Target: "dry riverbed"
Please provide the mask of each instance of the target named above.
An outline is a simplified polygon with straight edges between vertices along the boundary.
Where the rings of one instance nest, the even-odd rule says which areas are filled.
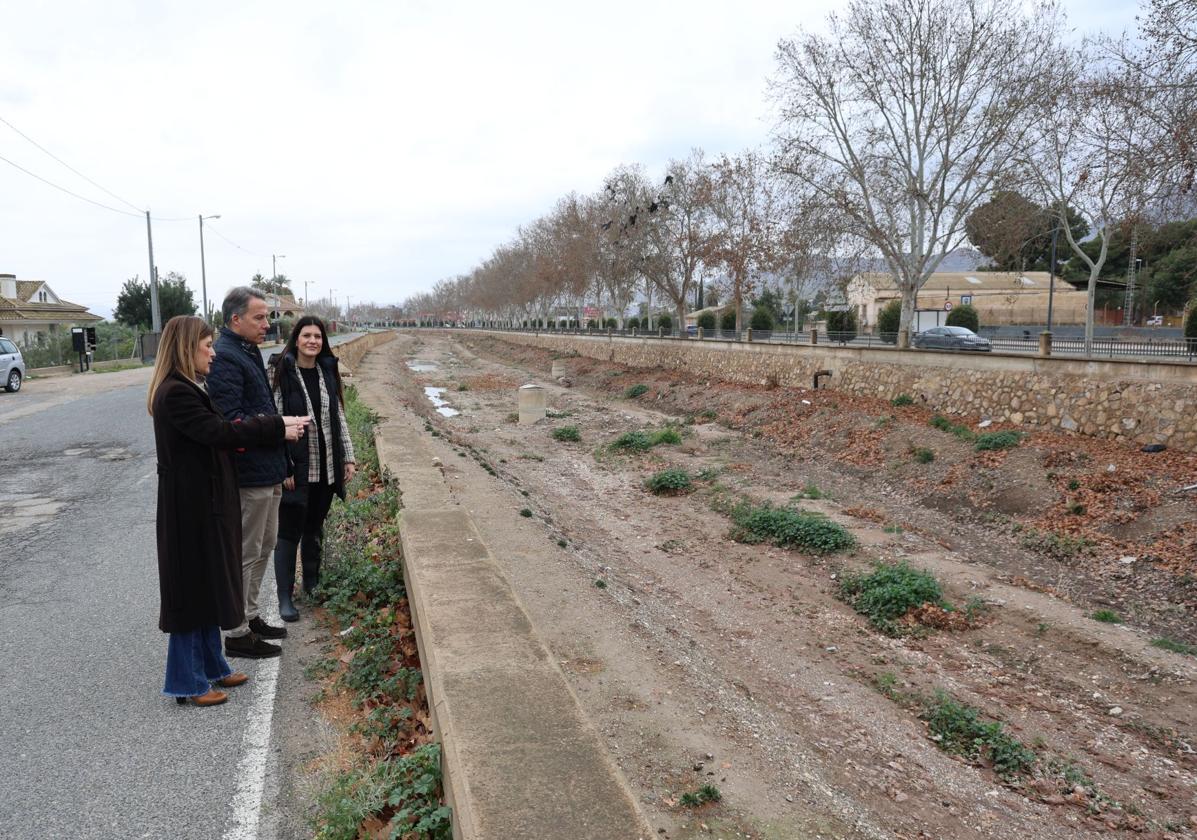
[[[410,332],[370,355],[362,375],[382,380],[435,439],[453,493],[469,509],[662,837],[1078,838],[1109,831],[1171,838],[1197,832],[1193,735],[1197,657],[1151,645],[1162,637],[1181,650],[1197,641],[1193,620],[1196,514],[1193,499],[1170,492],[1197,471],[1197,457],[1168,452],[1153,456],[1095,441],[1037,433],[1010,450],[976,452],[971,438],[929,426],[929,411],[832,393],[698,382],[679,372],[643,372],[586,359],[566,359],[572,388],[550,379],[551,354],[486,338]],[[844,576],[900,560],[934,575],[955,611],[922,610],[893,634],[883,633],[838,596]],[[855,536],[855,549],[823,555],[733,541],[729,506],[743,498],[822,513]],[[971,758],[951,749],[951,723],[968,724],[969,709],[1004,726]],[[531,380],[547,387],[551,417],[531,427],[513,423],[516,387]],[[682,442],[630,455],[608,447],[625,431],[676,426]],[[659,497],[644,489],[645,478],[665,468],[683,469],[695,480],[691,493]],[[708,784],[719,790],[722,801],[702,804],[683,798]],[[579,441],[558,440],[553,431],[576,426]]]

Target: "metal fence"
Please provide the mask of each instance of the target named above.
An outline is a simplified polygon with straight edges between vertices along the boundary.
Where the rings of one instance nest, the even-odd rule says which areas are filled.
[[[636,329],[610,329],[579,327],[552,329],[541,329],[507,326],[466,326],[457,328],[553,335],[635,337],[649,339],[679,339],[805,345],[812,344],[811,330],[788,331],[734,330],[662,329],[647,331]],[[1105,337],[1093,339],[1087,354],[1083,338],[1053,338],[1050,354],[1088,358],[1158,358],[1191,363],[1197,362],[1197,340],[1189,339],[1175,340],[1126,339]],[[849,332],[833,333],[818,331],[813,343],[837,347],[895,349],[898,335],[892,333],[882,334]],[[1038,335],[994,336],[988,338],[992,351],[1037,355],[1040,348]],[[920,352],[976,353],[976,350],[952,350],[913,347]]]

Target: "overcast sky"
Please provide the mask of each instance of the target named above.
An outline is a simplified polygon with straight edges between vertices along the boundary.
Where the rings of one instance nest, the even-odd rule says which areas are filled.
[[[118,198],[78,177],[0,122],[0,156],[78,194],[131,215],[123,215],[73,198],[0,161],[0,272],[45,281],[62,296],[108,316],[124,279],[149,273],[144,209],[154,213],[154,255],[160,272],[183,272],[200,300],[199,213],[223,216],[204,224],[209,297],[218,304],[228,287],[271,272],[272,253],[300,296],[305,279],[311,296],[393,303],[471,267],[569,190],[594,191],[608,171],[622,163],[640,162],[655,172],[696,145],[716,155],[766,143],[770,127],[765,91],[776,43],[803,25],[816,27],[836,2],[604,0],[600,3],[522,2],[206,2],[10,2],[0,21],[0,117]],[[1073,23],[1082,30],[1131,28],[1136,9],[1134,2],[1066,0]]]

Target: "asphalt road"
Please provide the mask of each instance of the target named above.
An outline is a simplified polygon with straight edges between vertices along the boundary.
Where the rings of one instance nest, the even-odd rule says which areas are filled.
[[[247,801],[244,758],[264,715],[267,737],[274,692],[255,701],[254,677],[263,672],[262,685],[274,683],[268,664],[232,659],[233,666],[250,674],[251,683],[230,691],[230,702],[215,708],[181,707],[161,694],[167,637],[157,629],[158,591],[154,531],[157,476],[152,427],[144,405],[149,369],[29,381],[17,395],[0,392],[0,777],[0,836],[30,840],[70,838],[239,838],[256,836],[244,826],[247,807],[256,816],[256,803]],[[274,609],[272,572],[264,588],[269,611]],[[277,786],[266,780],[265,797]],[[289,679],[284,651],[283,682]]]

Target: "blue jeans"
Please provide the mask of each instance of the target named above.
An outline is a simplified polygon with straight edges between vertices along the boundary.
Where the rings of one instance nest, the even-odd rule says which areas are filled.
[[[185,632],[170,633],[167,656],[164,695],[174,697],[190,697],[203,695],[211,689],[210,683],[228,676],[233,672],[222,654],[220,629],[216,624]]]

